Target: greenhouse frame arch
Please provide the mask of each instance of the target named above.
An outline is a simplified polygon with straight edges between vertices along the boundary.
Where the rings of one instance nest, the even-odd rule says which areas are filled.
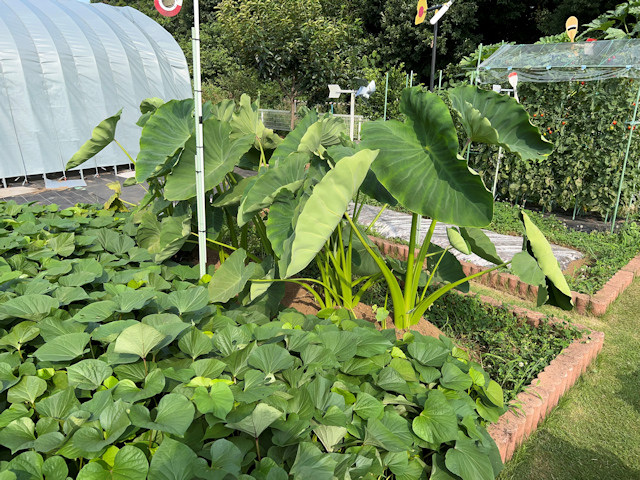
[[[0,164],[0,179],[64,172],[66,163],[87,139],[91,138],[92,130],[99,122],[124,108],[117,139],[132,156],[138,155],[140,128],[135,124],[139,116],[139,103],[147,97],[159,97],[164,100],[192,98],[192,90],[186,58],[174,38],[156,22],[133,8],[83,3],[76,0],[0,0],[3,12],[0,18],[0,143],[4,149]],[[95,168],[127,164],[128,160],[118,146],[112,145],[102,151],[86,166]]]

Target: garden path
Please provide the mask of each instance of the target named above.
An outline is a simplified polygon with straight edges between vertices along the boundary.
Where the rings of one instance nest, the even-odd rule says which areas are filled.
[[[409,242],[411,226],[411,215],[386,209],[378,219],[373,228],[381,235],[387,238],[400,238]],[[515,254],[522,250],[523,237],[499,234],[487,230],[483,230],[495,245],[498,255],[505,261],[511,260]],[[582,252],[551,244],[552,250],[559,263],[562,270],[566,269],[572,261],[579,259],[583,256]],[[449,244],[446,230],[450,225],[438,223],[435,228],[431,242],[445,249]],[[369,225],[380,211],[380,207],[368,205],[364,205],[359,218],[359,224]],[[493,264],[475,255],[465,255],[455,250],[451,252],[459,259],[481,266],[492,266]],[[422,242],[431,224],[431,220],[423,219],[420,230],[419,237]],[[352,204],[350,210],[354,209]]]

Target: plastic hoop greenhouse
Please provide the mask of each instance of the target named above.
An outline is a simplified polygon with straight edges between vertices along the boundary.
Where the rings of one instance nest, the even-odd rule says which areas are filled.
[[[139,151],[140,128],[135,124],[139,116],[139,103],[147,97],[159,97],[165,100],[191,98],[192,94],[189,72],[184,54],[173,37],[156,22],[133,8],[84,3],[73,0],[0,0],[2,11],[0,18],[0,143],[4,149],[0,164],[0,179],[64,172],[66,163],[91,135],[93,129],[99,122],[124,108],[118,139],[133,156]],[[94,168],[126,164],[128,160],[117,146],[110,145],[85,166]]]
[[[476,77],[480,83],[504,84],[508,82],[509,73],[517,72],[519,82],[535,82],[539,83],[606,80],[617,78],[640,78],[640,40],[633,39],[605,40],[569,43],[518,45],[503,45],[485,61],[479,64],[476,70]],[[629,158],[629,149],[635,128],[629,128],[628,139],[612,221],[612,232],[614,228],[619,208],[623,182]],[[640,86],[639,86],[632,118],[628,125],[634,126],[640,123],[636,121],[640,99]],[[634,188],[632,200],[636,193]]]

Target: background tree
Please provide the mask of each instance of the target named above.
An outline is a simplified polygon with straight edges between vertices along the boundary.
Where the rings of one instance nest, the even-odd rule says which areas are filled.
[[[346,22],[339,18],[324,17],[320,0],[222,0],[218,6],[218,22],[223,43],[244,65],[255,65],[260,78],[277,82],[286,98],[291,102],[292,124],[296,98],[305,93],[312,99],[320,94],[326,99],[327,86],[349,70],[349,65],[356,57],[356,39],[359,32],[359,24]]]

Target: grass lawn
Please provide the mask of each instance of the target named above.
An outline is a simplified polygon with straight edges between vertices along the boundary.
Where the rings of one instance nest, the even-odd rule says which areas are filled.
[[[619,298],[608,313],[602,318],[581,317],[576,314],[569,315],[572,320],[593,329],[605,332],[605,346],[596,361],[563,398],[560,403],[525,443],[517,451],[499,478],[505,480],[621,480],[640,479],[640,329],[638,323],[640,307],[640,280],[636,280]],[[483,288],[473,287],[475,291],[515,304],[526,306],[526,302]],[[549,313],[553,308],[547,307],[540,310]]]

